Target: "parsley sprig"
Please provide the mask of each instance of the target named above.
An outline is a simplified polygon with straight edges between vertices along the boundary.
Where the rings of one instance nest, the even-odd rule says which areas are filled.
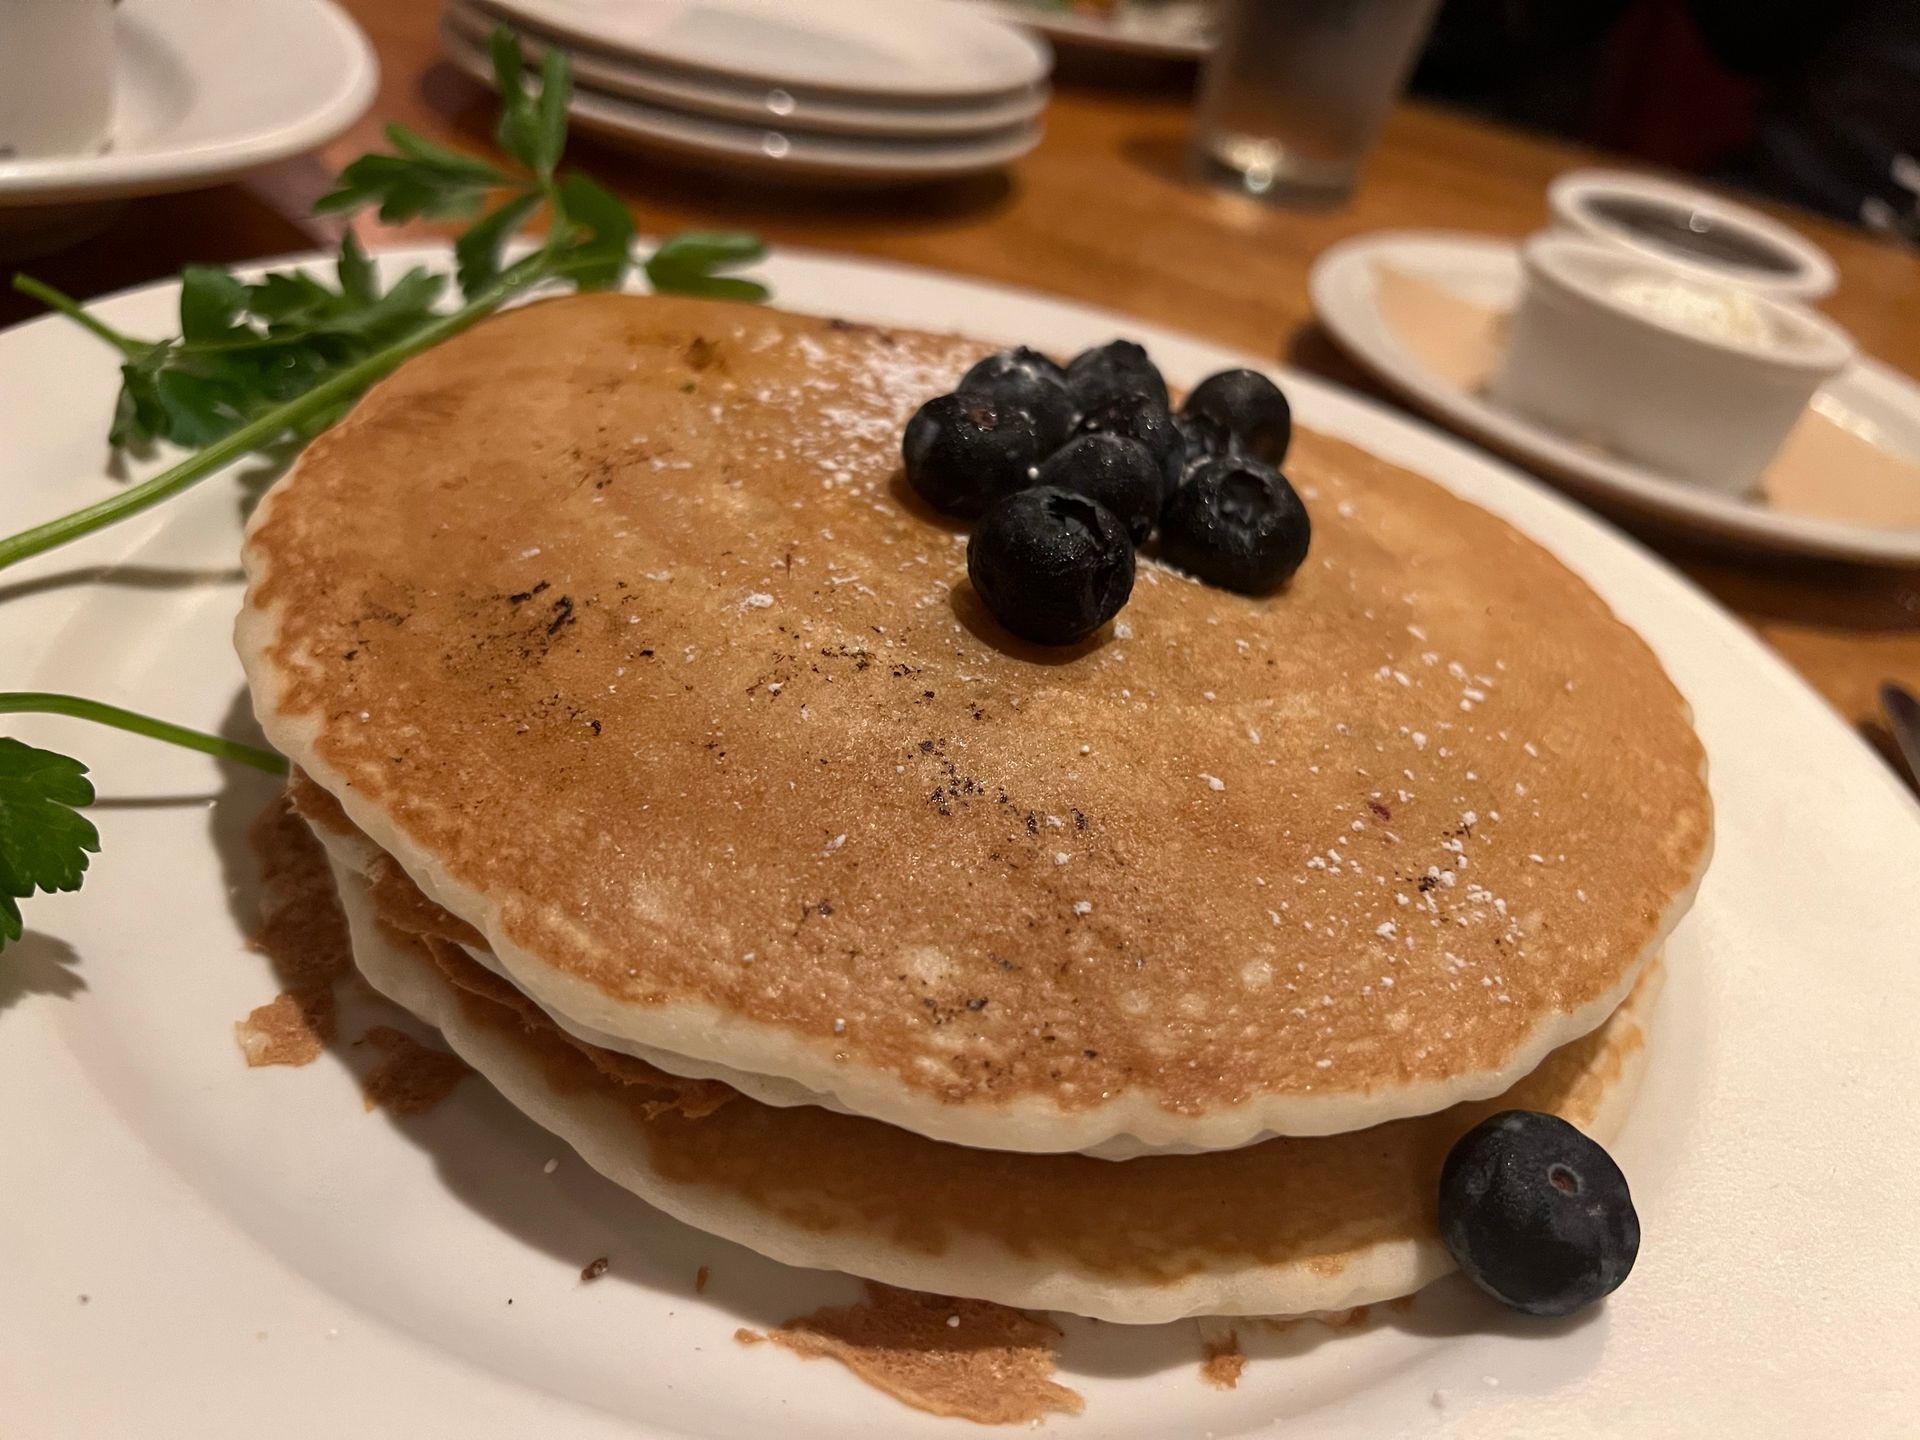
[[[611,289],[635,268],[633,218],[619,198],[584,175],[561,170],[571,78],[564,55],[547,50],[536,83],[516,38],[503,27],[492,36],[491,56],[502,109],[495,135],[506,163],[462,153],[394,124],[385,131],[391,150],[353,160],[315,208],[324,213],[376,212],[382,220],[451,219],[471,221],[455,242],[452,278],[418,266],[384,287],[373,263],[350,233],[343,240],[330,279],[307,270],[276,271],[250,282],[215,267],[191,266],[182,273],[177,335],[157,340],[125,335],[49,285],[19,274],[13,285],[75,321],[120,352],[122,377],[108,438],[115,448],[142,453],[163,442],[192,452],[157,474],[98,502],[0,540],[0,570],[138,514],[207,479],[247,454],[308,440],[337,421],[371,383],[521,296],[546,288]],[[85,765],[68,757],[0,737],[0,950],[23,933],[19,903],[37,891],[77,890],[100,841],[80,811],[94,799]],[[758,282],[727,273],[760,260],[765,246],[752,235],[701,232],[666,239],[640,266],[653,290],[758,302],[768,293]],[[39,711],[106,724],[275,772],[287,768],[279,755],[79,697],[0,692],[0,714]]]

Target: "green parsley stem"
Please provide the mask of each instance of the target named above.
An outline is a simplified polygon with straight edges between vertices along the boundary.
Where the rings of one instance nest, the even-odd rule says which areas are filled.
[[[129,710],[79,697],[47,692],[0,692],[0,714],[19,713],[55,714],[98,723],[201,752],[275,774],[287,774],[288,762],[276,753],[146,716]]]
[[[49,285],[23,273],[15,273],[12,283],[14,289],[35,299],[78,323],[102,340],[118,349],[129,359],[138,360],[153,348],[151,344],[131,338],[107,325],[89,313],[78,301]]]
[[[169,469],[101,501],[0,540],[0,570],[128,518],[163,501],[213,475],[232,462],[274,440],[309,417],[355,395],[412,356],[438,344],[484,318],[519,291],[549,278],[552,272],[544,254],[536,253],[505,271],[460,308],[432,320],[417,331],[327,378],[297,397],[261,415]],[[102,337],[119,344],[109,331]]]

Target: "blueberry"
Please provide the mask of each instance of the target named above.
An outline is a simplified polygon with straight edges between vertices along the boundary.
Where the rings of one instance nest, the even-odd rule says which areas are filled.
[[[1066,371],[1046,355],[1026,347],[1019,347],[990,355],[975,363],[962,378],[959,389],[981,388],[1015,374],[1027,380],[1049,380],[1063,387],[1067,384]]]
[[[1118,396],[1145,395],[1155,399],[1162,409],[1169,408],[1169,395],[1164,379],[1148,357],[1143,347],[1132,341],[1116,340],[1107,345],[1082,352],[1071,360],[1066,371],[1068,387],[1080,409],[1086,411]]]
[[[965,373],[958,388],[960,394],[985,396],[1001,407],[1023,410],[1034,416],[1042,454],[1050,453],[1069,439],[1076,415],[1075,405],[1066,388],[1064,371],[1045,356],[1024,347],[991,355],[978,362]]]
[[[1162,475],[1152,456],[1139,442],[1112,434],[1097,433],[1078,436],[1040,465],[1035,482],[1082,494],[1102,504],[1125,524],[1134,544],[1143,544],[1157,520],[1162,496]]]
[[[1292,437],[1291,407],[1282,392],[1265,376],[1249,368],[1220,372],[1204,380],[1189,396],[1182,410],[1190,417],[1204,417],[1227,429],[1256,457],[1276,467],[1283,462]]]
[[[1105,506],[1082,495],[1056,487],[1036,487],[1006,497],[986,513],[974,531],[968,546],[968,573],[976,592],[1000,623],[1016,635],[1041,644],[1064,645],[1083,639],[1118,612],[1132,593],[1135,557],[1124,524]]]
[[[1185,443],[1166,408],[1147,395],[1133,394],[1113,397],[1084,411],[1075,430],[1079,434],[1109,434],[1136,441],[1149,452],[1161,477],[1163,497],[1180,483],[1184,467]]]
[[[948,394],[929,401],[908,421],[902,446],[905,474],[913,489],[934,508],[962,517],[976,517],[997,499],[1030,483],[1030,471],[1043,454],[1036,419],[1027,411],[999,404],[989,396]]]
[[[1233,456],[1203,461],[1165,502],[1161,516],[1161,545],[1168,561],[1212,584],[1251,595],[1275,590],[1299,568],[1308,551],[1311,534],[1308,512],[1291,486],[1279,472],[1252,457]]]
[[[1639,1246],[1639,1223],[1624,1176],[1605,1150],[1566,1121],[1540,1112],[1512,1110],[1488,1118],[1461,1138],[1447,1156],[1440,1179],[1439,1214],[1443,1241],[1470,1281],[1503,1303],[1533,1315],[1567,1315],[1613,1292],[1631,1272]]]
[[[1173,416],[1174,424],[1183,441],[1183,479],[1205,460],[1234,457],[1244,453],[1239,441],[1226,427],[1206,416],[1182,412]]]

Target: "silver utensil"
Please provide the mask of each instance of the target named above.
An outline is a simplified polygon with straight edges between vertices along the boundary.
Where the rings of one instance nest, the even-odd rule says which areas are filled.
[[[1920,785],[1920,701],[1897,683],[1884,682],[1880,690],[1880,701],[1888,726],[1916,783]]]

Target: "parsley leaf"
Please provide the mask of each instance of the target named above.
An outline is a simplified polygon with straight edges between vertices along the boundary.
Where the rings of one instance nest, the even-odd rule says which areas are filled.
[[[23,919],[19,903],[36,892],[77,891],[88,867],[90,855],[100,850],[97,830],[77,809],[93,802],[94,789],[85,776],[88,768],[74,759],[0,736],[0,950],[23,935]]]
[[[770,292],[758,282],[720,275],[715,272],[756,263],[766,255],[766,246],[758,236],[740,232],[687,232],[666,239],[647,261],[644,269],[652,288],[658,293],[675,293],[752,302],[764,301]]]

